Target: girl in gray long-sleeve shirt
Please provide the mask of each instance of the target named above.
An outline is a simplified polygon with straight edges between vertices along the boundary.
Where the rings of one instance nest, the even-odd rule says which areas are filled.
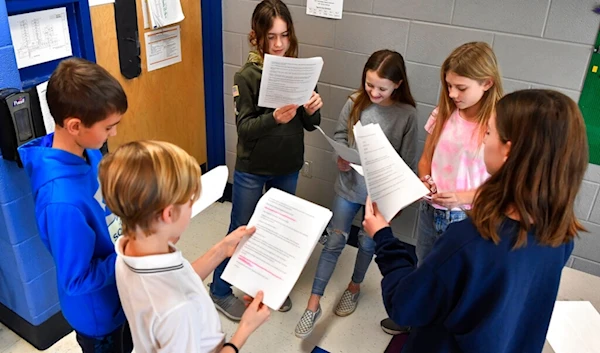
[[[414,170],[416,169],[417,119],[416,105],[410,91],[403,57],[399,53],[388,50],[380,50],[371,55],[363,71],[361,88],[350,97],[342,109],[334,136],[335,140],[357,149],[352,130],[353,126],[360,120],[362,124],[376,123],[380,125],[387,138],[406,163]],[[339,256],[347,241],[353,220],[359,210],[364,207],[367,195],[367,190],[364,178],[349,166],[349,162],[337,156],[337,165],[340,172],[335,184],[335,195],[332,206],[333,217],[327,228],[327,237],[318,265],[308,305],[295,330],[296,336],[303,338],[309,335],[321,313],[320,300],[335,268]],[[375,243],[361,230],[359,234],[359,248],[352,278],[335,309],[337,316],[349,316],[357,307],[360,291],[360,284],[363,280],[374,253]]]

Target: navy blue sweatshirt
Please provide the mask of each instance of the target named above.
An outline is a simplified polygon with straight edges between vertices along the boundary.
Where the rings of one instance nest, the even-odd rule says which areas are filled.
[[[382,293],[385,307],[390,317],[399,325],[414,327],[401,353],[424,352],[435,352],[538,353],[542,351],[563,268],[573,249],[573,241],[555,248],[538,244],[532,232],[528,234],[527,246],[513,250],[514,240],[518,232],[518,223],[507,218],[498,230],[501,241],[499,245],[482,238],[471,221],[454,222],[436,243],[433,250],[418,268],[400,241],[394,237],[389,226],[375,233],[376,249],[376,261],[384,277],[382,281]]]

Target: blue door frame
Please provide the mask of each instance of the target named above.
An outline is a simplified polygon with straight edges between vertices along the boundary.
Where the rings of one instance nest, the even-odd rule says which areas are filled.
[[[224,165],[226,161],[225,154],[224,114],[223,61],[222,24],[222,1],[210,0],[201,0],[203,52],[204,78],[206,125],[207,163],[208,170],[220,165]]]

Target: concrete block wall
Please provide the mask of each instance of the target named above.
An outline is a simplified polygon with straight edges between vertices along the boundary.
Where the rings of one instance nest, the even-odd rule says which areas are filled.
[[[437,103],[440,89],[440,66],[449,53],[460,44],[471,41],[485,41],[492,46],[498,58],[506,92],[530,88],[551,88],[562,92],[578,101],[600,22],[600,17],[591,11],[596,0],[507,0],[503,1],[489,0],[345,0],[343,19],[333,20],[305,15],[306,0],[290,0],[286,2],[291,10],[300,44],[300,57],[322,56],[325,62],[319,85],[319,89],[324,101],[322,127],[327,133],[332,134],[340,111],[349,94],[359,86],[363,66],[370,54],[378,49],[389,48],[399,52],[405,57],[411,89],[418,104],[420,130],[419,143],[421,150],[425,137],[424,124]],[[236,132],[231,92],[233,75],[245,61],[249,48],[247,37],[252,12],[258,1],[244,0],[223,0],[224,70],[224,86],[227,162],[232,171],[235,163]],[[581,235],[568,265],[600,276],[600,166],[590,165],[577,203],[577,214],[590,233]],[[332,160],[332,149],[317,132],[306,134],[305,160],[312,162],[312,178],[300,177],[297,195],[325,206],[330,206],[337,169]],[[416,206],[410,206],[392,224],[397,237],[409,243],[415,243],[418,214]]]
[[[0,157],[0,254],[0,302],[33,325],[39,325],[60,310],[56,288],[56,276],[54,264],[50,255],[39,238],[36,223],[33,218],[34,214],[34,204],[28,177],[23,168],[18,168],[15,162],[5,160]],[[17,66],[10,34],[5,0],[0,0],[0,88],[21,88],[21,80]]]

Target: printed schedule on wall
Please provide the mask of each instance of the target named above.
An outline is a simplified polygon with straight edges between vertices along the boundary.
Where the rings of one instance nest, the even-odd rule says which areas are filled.
[[[307,7],[306,14],[316,16],[337,19],[342,19],[343,4],[343,0],[307,0]]]
[[[17,65],[19,69],[62,58],[72,56],[72,50],[66,9],[65,7],[17,15],[8,17],[13,44]]]

